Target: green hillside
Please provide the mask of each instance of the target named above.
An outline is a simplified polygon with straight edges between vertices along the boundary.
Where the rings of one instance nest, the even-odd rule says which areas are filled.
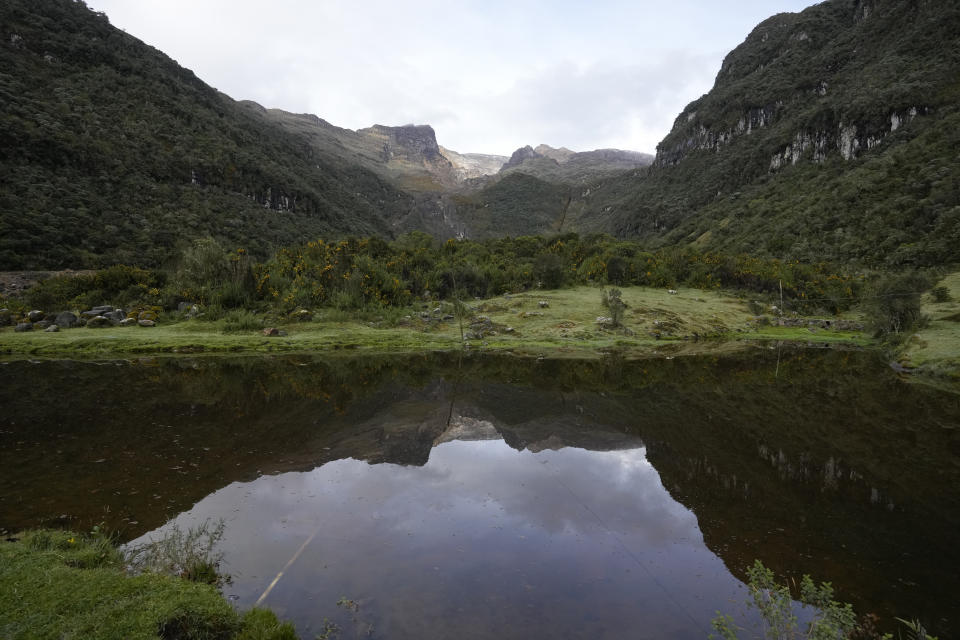
[[[657,159],[649,171],[607,180],[574,206],[582,207],[581,228],[604,229],[623,236],[646,238],[652,245],[693,244],[699,249],[753,252],[811,260],[828,259],[890,266],[935,264],[960,260],[960,110],[960,4],[904,1],[829,0],[796,14],[781,14],[764,21],[725,59],[712,91],[685,107],[668,136],[659,144]]]
[[[91,267],[120,262],[158,266],[169,259],[183,240],[210,235],[231,246],[243,246],[262,256],[280,246],[322,233],[390,234],[386,219],[410,205],[406,195],[370,171],[317,153],[303,138],[286,131],[210,87],[163,54],[110,25],[107,18],[72,0],[7,0],[0,5],[0,269]]]

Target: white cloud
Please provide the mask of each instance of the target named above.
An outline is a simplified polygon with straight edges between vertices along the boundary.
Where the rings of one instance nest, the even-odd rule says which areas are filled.
[[[239,0],[89,0],[90,7],[106,12],[111,22],[170,55],[210,84],[237,99],[248,99],[294,112],[311,112],[337,125],[356,129],[374,124],[433,124],[441,144],[462,152],[511,153],[517,146],[542,143],[582,150],[611,146],[652,152],[684,105],[708,90],[724,54],[771,12],[801,9],[810,0],[743,0],[733,12],[726,4],[699,0],[676,0],[669,5],[647,1],[610,0],[596,3],[495,0],[451,3],[439,0],[389,0],[302,2],[278,0],[267,3]]]

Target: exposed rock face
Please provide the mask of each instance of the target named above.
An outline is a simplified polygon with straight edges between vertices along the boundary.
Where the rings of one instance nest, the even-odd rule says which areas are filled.
[[[553,148],[545,144],[540,144],[533,150],[538,154],[556,161],[559,163],[565,162],[571,158],[576,153],[565,147],[562,147],[558,149]]]
[[[440,152],[453,166],[456,179],[461,182],[467,180],[496,174],[509,159],[505,156],[473,153],[462,154],[440,146]]]
[[[764,129],[766,138],[784,138],[783,128],[788,126],[789,140],[769,161],[770,172],[805,158],[820,163],[832,152],[849,161],[880,144],[884,138],[917,116],[930,114],[931,106],[903,101],[907,92],[884,86],[889,96],[875,95],[877,104],[854,111],[849,105],[863,100],[860,88],[865,80],[864,66],[888,54],[875,50],[882,47],[891,23],[907,24],[899,14],[905,10],[903,3],[884,4],[870,0],[839,1],[833,0],[795,14],[779,14],[758,25],[743,44],[726,57],[711,92],[691,104],[676,118],[672,131],[657,148],[656,167],[677,165],[692,151],[720,151],[735,140]],[[906,55],[895,62],[909,72]],[[845,39],[854,39],[857,45],[851,51]]]
[[[378,125],[358,130],[358,134],[373,139],[382,144],[382,161],[387,163],[395,158],[404,160],[413,163],[429,163],[436,162],[442,158],[434,131],[430,125],[411,125],[395,127]]]
[[[395,127],[377,125],[364,129],[360,129],[356,133],[375,145],[379,154],[379,159],[387,168],[395,170],[425,171],[441,184],[451,184],[455,182],[455,173],[453,165],[441,152],[433,128],[428,125],[411,125]]]
[[[544,157],[533,149],[530,145],[527,145],[514,151],[510,158],[502,167],[501,171],[522,165],[525,161]]]

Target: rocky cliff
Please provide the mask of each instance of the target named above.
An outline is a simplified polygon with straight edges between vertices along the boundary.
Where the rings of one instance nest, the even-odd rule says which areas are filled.
[[[960,4],[907,0],[828,0],[798,13],[779,14],[761,23],[725,58],[710,92],[686,106],[659,147],[650,171],[593,184],[589,194],[575,201],[584,228],[601,228],[621,235],[647,237],[654,244],[691,244],[705,250],[743,251],[813,260],[830,259],[888,265],[931,264],[960,260],[960,188],[952,177],[960,173],[957,154],[960,94]]]
[[[450,162],[454,168],[455,175],[459,182],[496,174],[509,159],[505,156],[474,153],[461,154],[441,146],[440,151]]]

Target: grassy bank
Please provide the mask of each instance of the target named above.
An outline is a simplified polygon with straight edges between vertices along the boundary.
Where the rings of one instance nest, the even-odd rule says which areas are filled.
[[[122,556],[109,540],[99,536],[52,530],[26,532],[18,538],[0,543],[0,637],[12,640],[31,638],[137,639],[160,638],[202,639],[291,640],[297,638],[291,625],[280,624],[270,611],[252,610],[240,616],[213,586],[157,573],[127,574]]]
[[[611,349],[650,351],[671,343],[688,352],[713,350],[721,343],[761,339],[863,345],[870,344],[864,332],[825,329],[814,326],[777,326],[773,316],[756,316],[744,300],[716,291],[680,289],[673,294],[662,288],[622,287],[622,298],[626,305],[620,327],[597,323],[598,317],[610,315],[601,303],[601,289],[584,286],[468,301],[466,312],[459,317],[451,303],[429,303],[409,308],[401,314],[394,309],[362,318],[333,311],[317,311],[310,322],[263,320],[241,329],[225,321],[179,320],[168,313],[156,327],[77,328],[54,333],[32,332],[15,333],[11,327],[0,332],[0,353],[10,356],[91,357],[131,354],[185,353],[294,352],[346,349],[361,349],[394,352],[455,349],[465,343],[471,348],[528,353],[558,352],[585,355]],[[264,337],[262,323],[281,328],[287,335]]]
[[[960,382],[960,272],[949,275],[937,283],[936,287],[945,287],[947,292],[946,300],[938,301],[933,293],[924,294],[922,311],[929,319],[929,323],[906,342],[898,357],[899,362],[906,367],[915,368],[917,372],[937,378],[942,378],[955,383]]]

